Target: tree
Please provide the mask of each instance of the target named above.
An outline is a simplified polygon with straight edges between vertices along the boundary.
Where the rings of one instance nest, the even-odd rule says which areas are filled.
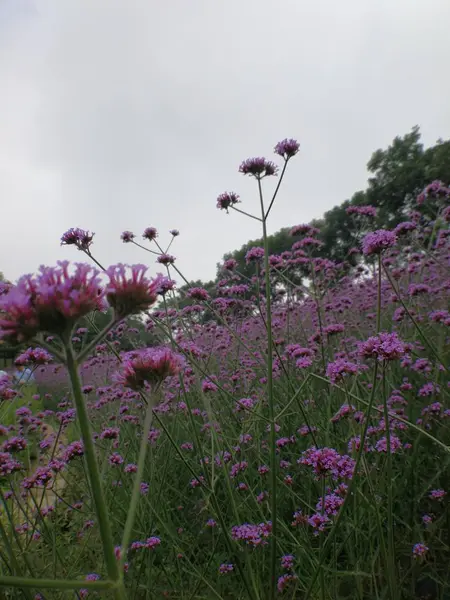
[[[450,184],[450,140],[439,139],[434,146],[424,149],[419,128],[415,126],[411,131],[402,137],[397,136],[386,150],[379,149],[373,153],[367,165],[369,176],[367,189],[356,192],[353,196],[324,214],[323,218],[312,221],[310,224],[320,229],[319,237],[323,245],[316,255],[332,259],[339,262],[347,261],[354,265],[357,259],[348,252],[354,247],[359,245],[362,237],[373,228],[392,228],[407,217],[407,213],[414,207],[418,195],[432,180],[441,180],[446,184]],[[223,260],[233,258],[238,261],[238,270],[248,277],[253,273],[253,267],[245,265],[245,255],[252,246],[262,246],[262,239],[249,241],[239,249],[224,255]],[[293,241],[288,234],[290,227],[281,230],[268,238],[270,252],[277,254],[290,249]],[[376,207],[378,213],[375,222],[356,218],[346,212],[349,207],[368,205]]]

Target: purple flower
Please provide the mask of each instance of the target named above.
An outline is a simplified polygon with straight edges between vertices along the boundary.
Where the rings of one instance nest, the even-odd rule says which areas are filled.
[[[344,359],[337,359],[336,361],[328,363],[326,371],[326,374],[332,383],[342,380],[346,375],[358,374],[360,368],[356,364],[348,361]]]
[[[387,361],[399,359],[405,354],[405,346],[396,333],[390,333],[382,332],[377,336],[373,336],[369,338],[359,346],[359,352],[362,357],[367,358],[374,358]]]
[[[301,224],[295,226],[290,230],[289,234],[290,236],[295,237],[301,235],[306,235],[310,237],[315,235],[319,233],[319,229],[316,228],[308,224]]]
[[[273,162],[269,161],[262,157],[256,157],[254,158],[249,158],[242,162],[239,168],[239,172],[245,175],[250,175],[260,179],[266,176],[277,175],[278,168]]]
[[[181,357],[168,348],[160,347],[150,347],[125,354],[120,370],[115,376],[115,381],[133,390],[138,390],[143,388],[146,382],[152,384],[159,382],[170,376],[175,375],[180,370],[181,364]]]
[[[346,209],[346,213],[350,215],[351,214],[356,214],[364,216],[372,217],[376,217],[377,213],[377,211],[375,207],[368,205],[364,206],[351,206]]]
[[[167,254],[162,254],[158,256],[157,261],[157,262],[166,266],[174,263],[175,261],[175,257],[171,255]]]
[[[431,499],[435,499],[440,500],[446,496],[446,491],[442,489],[435,489],[430,492],[429,496]]]
[[[341,455],[334,449],[325,447],[318,449],[314,446],[302,453],[302,457],[297,462],[303,465],[311,466],[317,477],[325,477],[330,476],[334,479],[352,479],[355,465],[355,461],[347,455]]]
[[[243,541],[248,545],[255,547],[267,544],[266,540],[270,535],[272,528],[271,522],[266,523],[254,524],[246,523],[242,525],[232,527],[231,536],[233,540]]]
[[[131,266],[129,273],[126,265],[120,264],[109,267],[106,272],[109,277],[109,282],[106,288],[106,297],[110,306],[114,309],[115,319],[120,320],[129,315],[138,313],[147,310],[156,302],[158,291],[161,285],[162,276],[158,276],[151,280],[146,277],[147,267],[141,264]]]
[[[22,437],[15,436],[10,438],[6,440],[1,444],[0,449],[3,452],[19,452],[27,448],[27,440]]]
[[[291,138],[292,139],[285,139],[277,143],[274,149],[274,153],[280,156],[286,160],[286,161],[293,157],[299,151],[300,145],[297,141]]]
[[[174,237],[175,237],[179,236],[180,232],[176,229],[173,229],[169,231],[170,234]]]
[[[64,454],[64,462],[68,462],[75,458],[75,457],[79,457],[84,455],[84,447],[82,441],[74,441],[66,447]]]
[[[40,331],[44,331],[59,335],[69,332],[78,319],[95,310],[104,310],[104,292],[101,287],[98,271],[85,264],[77,264],[74,274],[69,274],[69,263],[65,261],[60,261],[57,267],[41,267],[38,276],[26,275],[20,278],[16,286],[11,287],[9,291],[0,297],[0,312],[3,316],[0,320],[0,338],[4,338],[13,343],[18,343],[31,339]]]
[[[31,347],[17,357],[14,362],[16,366],[39,365],[43,365],[52,362],[53,358],[51,354],[44,349],[39,347],[31,348]]]
[[[189,289],[187,292],[187,296],[190,298],[200,301],[207,301],[211,298],[210,297],[207,291],[203,288],[197,287],[196,287]]]
[[[231,258],[231,259],[226,260],[223,265],[223,269],[227,270],[228,271],[232,271],[238,266],[238,262],[234,259]]]
[[[279,577],[277,583],[277,588],[278,592],[282,593],[290,583],[294,582],[298,580],[298,576],[294,574],[290,573],[288,573]]]
[[[228,211],[228,208],[240,202],[240,196],[234,192],[224,192],[217,197],[217,203],[216,205],[219,209]]]
[[[294,565],[295,557],[294,555],[283,555],[281,558],[281,567],[286,570],[292,570]]]
[[[363,239],[362,244],[363,253],[367,256],[380,253],[396,244],[397,240],[396,234],[392,231],[382,229],[367,234]]]
[[[410,221],[406,221],[398,224],[393,230],[396,235],[399,236],[403,235],[407,233],[416,229],[417,229],[417,225],[414,222]]]
[[[94,234],[79,228],[71,228],[62,235],[61,240],[61,245],[75,245],[78,249],[82,251],[89,252],[89,248],[93,241]]]
[[[248,265],[250,262],[257,261],[263,258],[265,253],[264,249],[261,247],[253,247],[249,250],[248,250],[245,256],[245,260]]]
[[[151,241],[156,239],[158,235],[157,229],[153,227],[149,227],[145,229],[143,234],[143,238],[148,240]]]
[[[162,276],[160,275],[158,276],[159,284],[157,291],[158,294],[163,296],[174,289],[177,282],[173,280],[168,277]]]
[[[229,564],[223,563],[219,566],[219,570],[218,568],[220,574],[226,574],[231,572],[234,570],[234,566],[233,564]]]
[[[121,233],[121,238],[124,243],[127,243],[132,242],[135,237],[135,235],[130,231],[125,231]]]
[[[427,552],[429,549],[427,546],[421,543],[416,543],[413,547],[412,551],[415,558],[423,557]]]
[[[399,438],[391,433],[390,440],[390,447],[391,453],[395,453],[402,449],[402,444]],[[375,450],[380,453],[387,453],[387,437],[383,437],[377,442],[375,446]]]

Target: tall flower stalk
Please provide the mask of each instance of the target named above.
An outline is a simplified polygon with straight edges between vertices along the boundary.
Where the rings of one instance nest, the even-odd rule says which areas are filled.
[[[100,472],[96,456],[91,425],[81,387],[80,377],[78,371],[78,365],[69,341],[65,346],[66,358],[66,363],[71,384],[73,397],[77,413],[78,421],[83,441],[88,476],[96,511],[106,567],[109,578],[113,581],[120,582],[120,573],[114,550],[114,545],[110,523],[110,517],[101,482]],[[115,590],[115,598],[121,600],[126,598],[123,583],[119,589]]]

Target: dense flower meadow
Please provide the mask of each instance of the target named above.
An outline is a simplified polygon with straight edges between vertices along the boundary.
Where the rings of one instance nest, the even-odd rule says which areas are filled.
[[[260,216],[241,210],[239,194],[226,191],[217,198],[217,207],[238,217],[260,220],[265,246],[250,249],[245,260],[255,268],[252,280],[240,275],[233,260],[226,260],[215,299],[201,287],[189,288],[190,305],[178,310],[167,305],[184,278],[171,246],[180,232],[171,230],[169,246],[163,246],[154,226],[144,230],[141,240],[131,231],[122,232],[123,243],[139,245],[164,273],[149,277],[147,265],[102,267],[93,251],[94,233],[76,228],[64,233],[61,242],[84,254],[86,263],[61,262],[0,288],[0,336],[9,343],[25,345],[15,363],[33,369],[36,386],[16,385],[10,376],[0,379],[0,584],[5,598],[186,598],[261,599],[279,597],[305,599],[377,599],[448,598],[450,551],[450,379],[449,375],[450,189],[433,181],[417,199],[416,206],[393,231],[375,229],[356,244],[357,267],[317,257],[319,231],[307,224],[292,227],[292,251],[269,255],[266,224],[288,164],[300,151],[296,140],[284,140],[274,147],[282,167],[262,157],[243,161],[239,172],[255,179]],[[147,348],[126,321],[130,315],[138,315],[160,342]],[[376,206],[350,207],[355,219],[374,220]],[[264,179],[279,177],[275,193],[266,200]],[[111,310],[111,323],[99,331],[96,314]],[[120,340],[133,339],[133,350],[120,352]],[[79,325],[87,317],[90,328]]]

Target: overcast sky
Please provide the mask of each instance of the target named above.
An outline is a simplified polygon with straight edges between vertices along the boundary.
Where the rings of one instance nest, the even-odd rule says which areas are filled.
[[[168,229],[177,228],[181,233],[172,250],[178,265],[188,278],[212,278],[222,255],[261,235],[257,223],[236,214],[226,215],[216,209],[216,196],[224,190],[237,190],[243,201],[242,210],[258,211],[254,182],[237,173],[240,160],[256,155],[270,156],[275,143],[286,136],[301,141],[301,153],[293,162],[271,216],[270,232],[317,217],[366,185],[366,164],[373,150],[388,145],[393,138],[420,124],[426,145],[450,136],[449,0],[71,0],[0,0],[0,269],[10,279],[62,258],[78,261],[83,256],[74,249],[59,246],[60,235],[71,226],[95,230],[95,254],[104,264],[148,262],[153,272],[160,271],[150,255],[120,241],[120,233],[126,228],[140,235],[146,226],[156,226],[162,242],[169,239]]]

